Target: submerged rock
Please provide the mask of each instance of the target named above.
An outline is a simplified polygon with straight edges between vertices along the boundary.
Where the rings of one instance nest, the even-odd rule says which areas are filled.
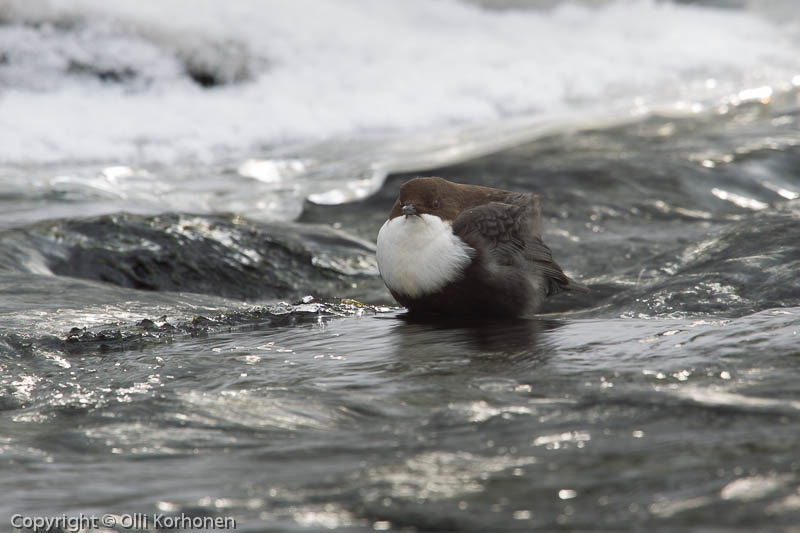
[[[37,336],[21,335],[14,333],[0,333],[0,353],[32,355],[45,351],[59,351],[71,354],[100,354],[137,349],[156,344],[169,343],[181,338],[199,337],[246,328],[263,328],[312,323],[351,316],[391,312],[398,312],[397,308],[374,306],[346,299],[324,301],[313,298],[311,302],[300,301],[293,303],[280,302],[272,305],[254,307],[210,315],[195,315],[189,319],[178,316],[145,318],[137,322],[107,324],[95,327],[83,326],[73,326],[63,336],[46,333]]]

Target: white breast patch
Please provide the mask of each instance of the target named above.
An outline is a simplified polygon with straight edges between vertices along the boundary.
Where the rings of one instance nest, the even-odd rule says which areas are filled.
[[[387,287],[396,292],[413,298],[435,292],[448,283],[458,278],[470,263],[475,251],[451,232],[451,223],[442,221],[439,217],[427,214],[416,216],[399,216],[386,221],[379,232],[377,240],[377,260],[380,273]]]

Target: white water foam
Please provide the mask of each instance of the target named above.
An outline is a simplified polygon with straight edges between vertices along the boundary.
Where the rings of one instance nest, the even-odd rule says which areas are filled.
[[[241,155],[287,143],[402,133],[411,134],[525,116],[554,117],[611,110],[621,116],[657,105],[713,100],[754,87],[780,85],[800,73],[800,40],[797,24],[770,21],[750,11],[705,8],[644,0],[609,3],[594,7],[565,3],[551,10],[491,10],[454,0],[387,2],[304,0],[294,2],[155,0],[0,0],[0,150],[0,160],[9,163],[55,163],[63,161],[170,162],[185,160],[209,162],[231,154]],[[220,83],[214,88],[201,88],[187,72]]]

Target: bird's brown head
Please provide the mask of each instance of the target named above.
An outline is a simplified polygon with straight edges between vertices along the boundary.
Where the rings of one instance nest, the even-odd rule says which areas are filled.
[[[418,216],[424,214],[436,215],[445,221],[453,221],[465,209],[493,201],[497,201],[511,193],[505,191],[478,186],[457,184],[438,177],[420,177],[409,180],[401,185],[398,198],[389,215],[390,219],[400,216]]]
[[[398,216],[416,216],[427,214],[438,216],[444,220],[453,220],[457,214],[452,212],[452,207],[449,203],[446,190],[451,183],[437,177],[426,177],[422,178],[416,178],[406,182],[401,185],[398,198],[390,212],[389,219]]]

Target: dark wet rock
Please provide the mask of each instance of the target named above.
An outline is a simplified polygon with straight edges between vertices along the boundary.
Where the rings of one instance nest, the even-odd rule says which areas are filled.
[[[17,40],[32,40],[37,43],[38,54],[34,55],[26,46],[12,46],[0,51],[0,67],[12,66],[8,74],[0,76],[6,84],[45,88],[57,85],[69,78],[95,79],[104,83],[117,84],[134,91],[165,81],[169,84],[182,75],[205,89],[239,83],[252,79],[254,74],[267,68],[270,62],[265,58],[254,56],[245,42],[236,39],[222,38],[185,30],[153,29],[125,16],[95,17],[69,10],[26,7],[26,2],[4,3],[0,8],[0,30],[6,30]],[[34,68],[32,62],[41,75],[34,80],[13,74],[14,67]],[[125,48],[129,53],[118,53]]]
[[[193,81],[203,88],[210,88],[237,83],[245,81],[251,77],[250,66],[250,55],[245,44],[232,41],[222,41],[218,42],[195,39],[196,45],[191,47],[183,45],[175,51],[186,72]]]
[[[136,325],[140,327],[144,330],[149,331],[153,330],[158,329],[154,321],[153,321],[149,319],[143,319]]]
[[[140,75],[137,71],[128,66],[121,65],[117,67],[106,67],[73,60],[67,65],[67,73],[71,75],[86,76],[94,77],[104,82],[115,83],[126,83],[135,79]]]
[[[154,291],[188,291],[242,299],[294,299],[311,292],[327,297],[351,296],[355,283],[382,289],[374,263],[374,251],[370,244],[326,227],[292,224],[254,224],[236,217],[211,217],[168,215],[149,217],[124,214],[82,220],[72,220],[38,225],[25,230],[28,242],[54,274],[106,282],[124,287]],[[19,260],[16,267],[22,267],[25,261]],[[19,235],[15,234],[14,242],[20,243]]]

